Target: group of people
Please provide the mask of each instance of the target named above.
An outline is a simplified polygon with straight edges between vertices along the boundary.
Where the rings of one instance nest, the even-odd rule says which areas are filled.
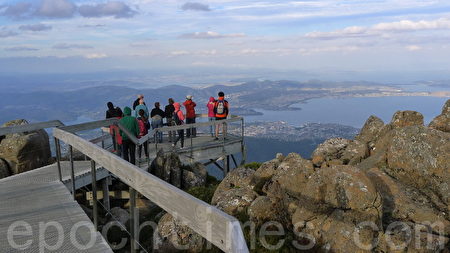
[[[119,123],[131,134],[138,138],[141,138],[147,135],[150,128],[154,129],[166,126],[174,126],[186,124],[196,124],[196,104],[193,100],[193,95],[186,96],[186,100],[181,104],[175,101],[171,98],[168,99],[168,105],[162,110],[159,102],[154,102],[154,107],[150,113],[144,99],[144,95],[141,94],[133,103],[133,110],[129,107],[124,107],[123,112],[119,107],[115,107],[111,101],[107,103],[108,110],[106,112],[106,118],[120,118]],[[125,160],[135,164],[136,150],[136,146],[125,133],[116,126],[111,126],[110,131],[113,136],[113,143],[114,147],[119,147],[118,151]],[[225,97],[224,92],[218,92],[218,100],[211,96],[206,106],[208,109],[208,117],[209,121],[226,119],[229,114],[229,104]],[[184,129],[175,131],[169,131],[168,136],[169,142],[171,142],[174,148],[180,140],[181,148],[184,148],[184,138],[185,136]],[[220,124],[215,127],[211,124],[210,129],[210,133],[214,140],[219,140]],[[144,147],[144,152],[147,160],[149,157],[147,141],[144,145],[139,146],[138,153],[140,159],[142,152],[142,146]],[[196,137],[197,133],[196,128],[190,128],[186,130],[186,138]],[[154,137],[156,142],[163,143],[163,134],[159,130]],[[223,134],[225,139],[226,131],[226,124],[223,124]],[[183,104],[185,110],[185,114],[181,108]]]

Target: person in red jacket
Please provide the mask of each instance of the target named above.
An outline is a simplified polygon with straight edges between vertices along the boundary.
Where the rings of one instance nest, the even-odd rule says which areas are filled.
[[[206,106],[207,106],[208,110],[208,118],[209,122],[214,121],[215,119],[215,114],[214,110],[215,104],[216,101],[214,97],[210,97],[209,101]],[[213,137],[215,132],[215,126],[211,125],[210,127],[210,131],[211,137]]]
[[[224,99],[225,96],[223,91],[222,93],[222,91],[218,93],[218,100],[216,100],[214,107],[215,116],[216,121],[220,120],[224,120],[228,117],[229,111],[229,106],[228,101]],[[217,125],[216,130],[215,140],[219,140],[218,139],[220,129],[220,125],[221,124]],[[223,123],[223,134],[224,138],[226,137],[227,127],[226,123]]]
[[[186,109],[186,124],[194,124],[196,121],[196,113],[195,111],[196,103],[192,101],[192,95],[188,95],[187,97],[186,95],[186,100],[183,104]],[[186,137],[188,138],[192,136],[192,137],[196,137],[196,129],[194,128],[193,127],[191,132],[191,129],[187,129],[186,133]]]
[[[148,134],[149,123],[147,118],[145,118],[145,111],[141,109],[138,113],[139,115],[139,117],[137,118],[139,129],[139,133],[138,138],[141,138]],[[149,159],[148,145],[148,141],[147,141],[143,143],[144,148],[144,152],[147,159]],[[139,159],[141,158],[142,150],[142,145],[138,147],[138,155]]]

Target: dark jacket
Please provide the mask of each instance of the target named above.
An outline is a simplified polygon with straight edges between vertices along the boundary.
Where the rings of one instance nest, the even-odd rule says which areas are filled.
[[[168,118],[172,118],[173,114],[175,111],[175,107],[173,105],[169,104],[170,105],[165,106],[165,117]]]
[[[106,111],[106,119],[110,118],[119,117],[123,117],[123,115],[122,110],[118,107],[114,107],[116,108],[110,108],[110,109]]]
[[[124,110],[124,117],[118,122],[122,125],[131,133],[136,137],[138,137],[140,132],[138,123],[136,119],[136,118],[131,116],[131,110],[129,107],[125,107]],[[123,140],[129,140],[128,136],[122,131],[120,131],[120,135],[122,136]]]
[[[164,111],[159,108],[153,108],[151,112],[151,116],[149,117],[153,118],[155,115],[159,115],[162,118],[164,118],[166,115]]]

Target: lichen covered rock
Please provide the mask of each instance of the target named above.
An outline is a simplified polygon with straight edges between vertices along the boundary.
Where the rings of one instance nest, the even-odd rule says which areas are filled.
[[[446,101],[446,102],[442,109],[442,113],[436,117],[430,122],[429,127],[440,131],[446,132],[450,132],[450,99]]]
[[[6,135],[0,142],[0,158],[5,160],[8,164],[10,168],[10,172],[13,174],[17,174],[39,168],[49,164],[51,155],[49,140],[48,134],[43,130],[37,130],[37,131],[13,134]],[[28,124],[26,120],[20,119],[22,120],[16,120],[10,121],[2,125],[2,127],[21,125]]]
[[[154,252],[189,252],[193,253],[198,252],[202,252],[205,243],[205,239],[195,232],[190,228],[169,214],[165,214],[160,220],[158,224],[157,231],[156,245],[154,246],[155,250]]]
[[[424,124],[424,119],[422,114],[418,112],[414,111],[397,111],[393,116],[393,117],[390,123],[394,128],[400,128],[410,126],[423,126]]]

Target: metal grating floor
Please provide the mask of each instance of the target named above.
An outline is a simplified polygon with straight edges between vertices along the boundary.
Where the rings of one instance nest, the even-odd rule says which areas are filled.
[[[100,233],[96,232],[91,221],[84,212],[77,202],[72,199],[72,195],[65,185],[58,180],[57,165],[55,164],[0,180],[0,252],[93,252],[113,252]],[[76,161],[75,166],[75,172],[76,178],[90,173],[90,161]],[[62,162],[63,180],[70,181],[70,162]],[[15,233],[11,240],[12,233],[8,233],[8,229],[12,228],[11,224],[21,224],[16,222],[25,222],[30,227],[20,226],[14,229]],[[55,223],[63,229],[58,232],[58,228],[51,225]],[[27,248],[16,247],[21,245]],[[52,249],[54,245],[59,246]]]

